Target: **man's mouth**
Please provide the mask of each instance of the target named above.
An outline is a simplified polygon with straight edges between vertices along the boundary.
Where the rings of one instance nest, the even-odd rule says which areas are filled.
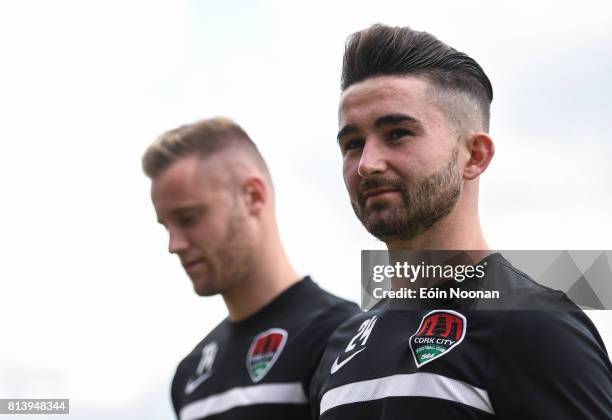
[[[384,187],[380,188],[377,188],[365,190],[362,196],[364,204],[368,199],[375,198],[381,198],[388,195],[399,192],[398,188],[388,187]]]
[[[204,265],[206,262],[202,259],[196,259],[185,262],[182,262],[184,269],[188,272],[192,271]]]

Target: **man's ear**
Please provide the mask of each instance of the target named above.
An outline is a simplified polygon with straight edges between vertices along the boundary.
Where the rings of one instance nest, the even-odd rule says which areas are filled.
[[[463,178],[467,180],[472,180],[476,178],[485,171],[493,157],[495,152],[494,144],[491,138],[485,133],[472,133],[467,140],[467,146],[470,154],[469,159],[466,164],[463,171]]]
[[[242,186],[242,194],[247,211],[252,215],[258,215],[266,205],[269,199],[269,189],[267,184],[259,177],[251,177],[246,179]]]

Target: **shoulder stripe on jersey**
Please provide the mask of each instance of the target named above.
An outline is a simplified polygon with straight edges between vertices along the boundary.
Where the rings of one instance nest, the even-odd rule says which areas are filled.
[[[226,411],[236,407],[253,405],[258,404],[307,404],[307,398],[300,382],[294,383],[284,383],[262,384],[250,386],[233,388],[218,394],[215,394],[188,404],[181,409],[179,414],[180,420],[192,420],[199,419]]]
[[[442,399],[461,403],[494,415],[493,408],[486,390],[468,384],[464,382],[436,374],[424,372],[418,372],[411,374],[400,374],[369,380],[351,383],[329,390],[323,395],[320,406],[320,414],[335,407],[347,404],[370,401],[390,397],[428,397]]]

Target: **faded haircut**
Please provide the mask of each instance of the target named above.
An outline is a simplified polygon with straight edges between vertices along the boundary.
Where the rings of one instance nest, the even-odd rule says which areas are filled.
[[[216,117],[181,126],[165,133],[158,137],[147,149],[142,158],[142,165],[144,173],[152,180],[180,158],[196,155],[202,158],[207,158],[217,153],[231,148],[235,148],[247,151],[252,156],[254,161],[269,179],[269,171],[256,145],[240,126],[228,118]]]
[[[458,51],[442,42],[432,35],[426,32],[415,31],[408,27],[393,27],[377,24],[349,36],[346,43],[342,69],[341,84],[342,92],[354,84],[376,76],[398,76],[407,75],[422,76],[436,87],[448,92],[466,95],[476,106],[480,112],[484,130],[489,130],[490,107],[493,97],[493,91],[491,83],[481,66],[473,59],[464,53]]]

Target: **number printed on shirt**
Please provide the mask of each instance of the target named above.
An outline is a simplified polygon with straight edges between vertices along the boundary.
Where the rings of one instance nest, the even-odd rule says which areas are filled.
[[[377,316],[373,316],[373,317],[364,321],[360,326],[357,333],[349,343],[346,349],[346,353],[352,351],[355,347],[357,342],[360,341],[362,346],[364,347],[377,320]]]

